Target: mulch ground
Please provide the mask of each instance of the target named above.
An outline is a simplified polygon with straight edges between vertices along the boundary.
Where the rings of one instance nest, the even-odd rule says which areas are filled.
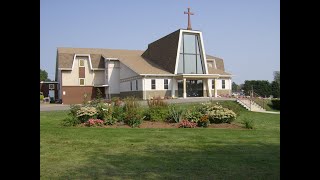
[[[179,127],[178,123],[159,122],[146,121],[142,121],[144,122],[138,127],[141,128],[177,128]],[[245,129],[240,125],[242,124],[232,123],[230,124],[226,123],[222,123],[220,124],[211,124],[206,128],[216,128],[233,129]],[[104,126],[107,128],[131,128],[131,127],[125,124],[121,123],[117,123],[113,125]],[[198,128],[203,128],[201,127],[195,127]]]

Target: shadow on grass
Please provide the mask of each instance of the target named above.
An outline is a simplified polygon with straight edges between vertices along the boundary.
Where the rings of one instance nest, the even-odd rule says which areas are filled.
[[[210,143],[202,145],[199,147],[189,147],[176,145],[172,146],[168,146],[164,145],[160,146],[156,145],[143,146],[142,150],[140,143],[132,142],[124,145],[127,146],[125,152],[118,152],[108,153],[109,150],[101,147],[95,151],[95,153],[88,154],[86,163],[67,169],[65,174],[60,174],[61,179],[153,179],[280,179],[280,149],[279,145],[257,143],[251,144],[233,144],[215,143],[214,145]]]

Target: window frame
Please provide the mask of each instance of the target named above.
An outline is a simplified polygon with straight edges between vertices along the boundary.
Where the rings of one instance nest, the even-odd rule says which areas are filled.
[[[79,78],[79,86],[85,86],[85,78]],[[83,85],[81,85],[81,80],[83,80]]]
[[[136,80],[136,91],[138,91],[138,80]]]
[[[85,67],[84,59],[79,59],[79,67]],[[81,62],[83,62],[83,65],[81,65]]]
[[[168,87],[169,82],[168,84],[168,79],[164,79],[164,89],[168,89],[169,85]]]
[[[151,88],[152,90],[156,89],[156,79],[151,79]],[[153,82],[154,82],[154,83],[153,84]]]
[[[226,89],[225,86],[225,80],[222,80],[222,89]]]
[[[212,83],[211,88],[214,89],[215,89],[215,80],[213,78],[211,85]]]

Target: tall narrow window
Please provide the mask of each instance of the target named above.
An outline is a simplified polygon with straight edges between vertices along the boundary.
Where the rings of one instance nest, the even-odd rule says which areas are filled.
[[[80,86],[84,86],[85,84],[85,79],[83,78],[79,78],[79,84]]]
[[[168,89],[168,79],[164,79],[164,89]]]
[[[152,79],[151,82],[151,89],[156,89],[155,79]]]
[[[132,81],[130,81],[130,90],[132,91],[133,90],[132,85]]]
[[[138,90],[138,80],[136,80],[136,90]]]
[[[212,89],[215,89],[215,80],[212,80]]]
[[[84,60],[83,59],[79,59],[79,67],[84,67]]]
[[[180,52],[179,60],[178,65],[178,72],[176,73],[193,74],[202,74],[204,73],[203,60],[201,53],[202,53],[200,39],[199,35],[187,33],[184,33],[181,39]]]
[[[225,80],[222,80],[222,89],[225,89]]]

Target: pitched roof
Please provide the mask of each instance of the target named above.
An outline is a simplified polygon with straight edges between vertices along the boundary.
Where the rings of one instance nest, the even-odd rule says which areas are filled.
[[[143,57],[153,62],[161,67],[167,71],[173,74],[175,70],[175,62],[177,54],[177,50],[179,39],[180,29],[174,32],[173,32],[166,36],[161,38],[156,41],[153,42],[148,45],[148,49],[142,54]]]
[[[127,50],[113,49],[91,48],[67,48],[61,47],[57,49],[57,68],[72,68],[73,60],[75,54],[90,54],[92,66],[94,68],[104,68],[104,58],[116,58],[125,65],[131,69],[138,74],[174,74],[176,61],[175,63],[178,47],[180,29],[173,32],[168,35],[157,40],[153,42],[148,45],[148,49],[144,51],[138,50]],[[215,61],[217,69],[214,67],[208,67],[209,74],[231,75],[224,71],[224,64],[223,59],[209,55],[205,55],[207,59]]]
[[[141,56],[144,51],[138,50],[128,50],[110,49],[88,48],[58,48],[58,68],[72,68],[73,58],[74,54],[90,54],[91,59],[93,68],[104,68],[104,58],[118,58],[120,62],[121,62],[137,73],[140,74],[172,74],[161,67],[151,61],[146,59]]]

